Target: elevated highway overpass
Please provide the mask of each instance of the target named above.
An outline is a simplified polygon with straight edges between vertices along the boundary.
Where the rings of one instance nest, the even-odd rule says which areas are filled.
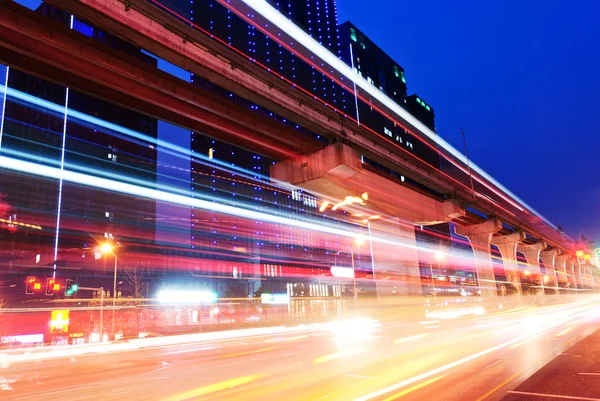
[[[48,1],[106,31],[137,45],[155,55],[306,128],[324,139],[303,135],[197,86],[183,81],[125,54],[119,53],[60,24],[49,20],[10,1],[2,0],[3,13],[0,17],[1,62],[10,66],[154,117],[263,153],[280,162],[271,170],[273,178],[337,200],[356,193],[359,187],[372,194],[371,203],[391,220],[372,223],[386,235],[413,243],[415,239],[413,226],[452,222],[458,225],[457,232],[472,242],[479,278],[493,283],[489,245],[499,244],[507,270],[516,271],[516,249],[527,248],[529,263],[539,269],[539,258],[544,258],[544,266],[554,268],[547,285],[558,288],[561,273],[573,288],[583,287],[582,275],[576,271],[576,244],[545,219],[478,168],[473,168],[474,188],[469,187],[470,173],[464,157],[404,111],[399,112],[382,98],[363,89],[361,93],[377,109],[405,128],[424,148],[435,150],[450,168],[444,170],[399,146],[383,134],[366,127],[305,89],[264,67],[247,55],[202,31],[190,21],[149,1],[87,0]],[[401,171],[412,182],[401,182],[361,162],[364,156],[393,171]],[[330,59],[330,77],[342,81],[344,72]],[[417,268],[416,255],[404,266],[406,274],[414,276]],[[285,25],[277,28],[289,39],[302,33],[285,31]],[[314,43],[306,46],[299,44],[294,50],[305,54]],[[381,253],[390,254],[389,264],[394,264],[393,249],[381,249]],[[243,9],[245,4],[233,2],[229,7]],[[266,21],[264,14],[261,20],[251,21],[258,27]],[[318,60],[328,62],[328,56],[324,53]]]

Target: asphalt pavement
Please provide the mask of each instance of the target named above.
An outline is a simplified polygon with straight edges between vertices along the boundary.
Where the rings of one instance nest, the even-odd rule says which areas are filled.
[[[389,319],[378,321],[366,317],[346,319],[330,323],[239,332],[227,335],[211,333],[193,340],[187,337],[178,344],[178,338],[141,340],[137,342],[89,349],[79,354],[64,352],[43,352],[26,355],[0,355],[0,400],[244,400],[397,400],[497,400],[555,357],[593,331],[600,320],[600,311],[596,302],[588,300],[542,307],[533,306],[472,316],[441,316],[436,319],[418,320]]]
[[[560,354],[553,360],[516,388],[510,391],[503,401],[548,401],[564,399],[571,400],[577,400],[600,401],[600,333],[595,327],[591,327],[584,333],[585,338]]]

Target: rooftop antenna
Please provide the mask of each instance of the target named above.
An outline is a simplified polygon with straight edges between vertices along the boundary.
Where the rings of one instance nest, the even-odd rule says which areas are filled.
[[[468,153],[466,138],[465,133],[463,128],[461,126],[461,131],[464,145],[465,155],[466,157],[469,176],[473,199],[473,205],[474,203],[475,205],[476,199],[473,180]]]

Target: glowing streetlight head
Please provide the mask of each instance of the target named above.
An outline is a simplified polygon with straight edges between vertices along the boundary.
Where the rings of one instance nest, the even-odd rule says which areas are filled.
[[[584,260],[591,260],[591,255],[589,254],[585,254],[584,256]]]
[[[106,243],[102,243],[100,246],[100,251],[105,254],[110,253],[113,251],[113,245],[107,242]]]
[[[529,276],[531,274],[529,270],[524,270],[524,274],[525,276]]]
[[[354,239],[355,244],[358,246],[364,244],[365,240],[363,236],[359,235]]]
[[[546,275],[544,277],[544,282],[548,282],[549,281],[549,277],[550,276]]]
[[[580,258],[584,256],[584,251],[580,250],[579,250],[577,251],[576,252],[576,256]]]
[[[319,209],[320,212],[324,212],[325,211],[327,207],[330,203],[329,201],[324,201],[326,202],[323,202]]]
[[[434,253],[434,257],[436,261],[440,262],[444,260],[445,258],[445,254],[443,252],[439,251],[435,251]]]

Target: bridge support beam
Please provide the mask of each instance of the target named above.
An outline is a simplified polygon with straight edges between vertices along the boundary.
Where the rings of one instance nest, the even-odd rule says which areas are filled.
[[[566,271],[570,278],[571,288],[576,289],[581,289],[581,284],[580,273],[578,269],[579,267],[578,263],[577,258],[571,258],[566,261]]]
[[[529,245],[524,244],[520,244],[516,247],[518,251],[524,254],[530,267],[530,271],[537,284],[541,287],[541,295],[545,295],[545,285],[546,285],[544,276],[548,277],[549,282],[550,276],[546,274],[542,274],[540,265],[539,260],[540,256],[540,252],[547,247],[546,243],[542,241]]]
[[[371,221],[368,227],[372,237],[372,255],[378,296],[407,295],[422,296],[421,279],[414,227],[394,217]],[[399,282],[385,280],[388,273],[401,277]],[[376,240],[381,239],[385,241]]]
[[[556,249],[545,251],[540,251],[540,257],[542,260],[546,269],[546,274],[548,275],[549,279],[546,284],[546,288],[553,287],[554,293],[559,295],[558,280],[558,276],[557,271],[555,265],[555,260],[558,254],[558,250]]]
[[[277,163],[271,167],[271,178],[297,186],[326,200],[332,205],[343,200],[348,196],[356,197],[366,192],[368,197],[361,209],[367,209],[373,214],[381,214],[384,218],[369,221],[372,240],[372,253],[375,269],[374,273],[376,278],[384,276],[388,272],[401,277],[403,282],[398,284],[394,290],[394,283],[377,280],[378,295],[397,293],[422,294],[414,224],[433,224],[450,221],[457,216],[464,214],[457,202],[438,200],[417,191],[406,185],[394,182],[362,163],[359,153],[342,143],[337,143],[308,155],[304,155]],[[341,206],[351,210],[354,206]],[[357,221],[361,226],[366,223]]]
[[[498,247],[503,258],[503,262],[506,274],[507,282],[511,283],[516,288],[519,295],[523,295],[523,292],[518,272],[517,257],[516,253],[517,251],[517,245],[525,239],[525,234],[520,231],[506,235],[492,238],[492,243]]]
[[[555,268],[557,273],[559,286],[563,291],[567,290],[571,288],[571,275],[567,273],[566,264],[567,260],[571,257],[567,254],[561,254],[556,256],[555,261]]]
[[[490,248],[493,235],[502,229],[502,223],[496,219],[492,219],[482,223],[470,226],[456,226],[456,233],[468,238],[474,254],[474,264],[477,277],[482,298],[487,299],[493,298],[497,296],[496,284],[492,261]]]

